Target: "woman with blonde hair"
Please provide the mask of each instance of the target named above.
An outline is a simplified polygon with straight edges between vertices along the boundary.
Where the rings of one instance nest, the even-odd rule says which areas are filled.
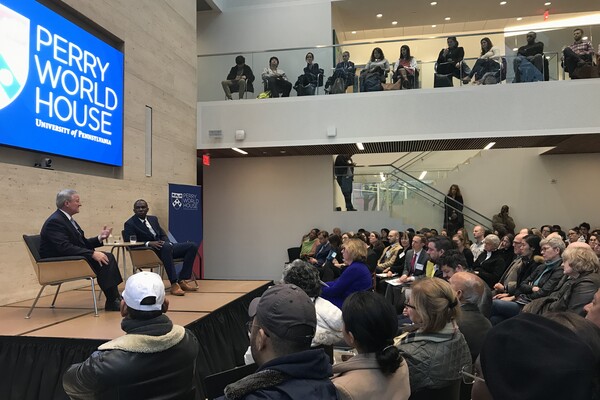
[[[341,250],[344,262],[347,266],[338,279],[328,283],[322,290],[322,297],[328,300],[341,309],[344,301],[350,294],[359,291],[369,290],[373,288],[372,276],[366,264],[367,252],[367,244],[360,239],[352,238],[343,243]]]
[[[600,263],[598,257],[595,253],[589,246],[582,244],[583,245],[573,247],[569,246],[562,254],[562,258],[564,275],[553,292],[548,295],[547,297],[535,300],[524,307],[523,311],[528,312],[541,314],[554,311],[570,311],[585,317],[584,306],[592,301],[596,292],[600,286]]]
[[[405,305],[409,317],[418,328],[415,332],[396,338],[396,344],[409,367],[411,392],[413,394],[426,389],[437,389],[455,385],[459,391],[460,369],[471,364],[471,358],[468,346],[455,321],[460,316],[460,305],[449,283],[442,279],[436,278],[424,278],[415,282],[412,287],[409,300]]]

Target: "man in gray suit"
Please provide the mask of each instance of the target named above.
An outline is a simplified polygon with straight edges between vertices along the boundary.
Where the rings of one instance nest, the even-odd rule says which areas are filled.
[[[427,253],[424,248],[427,241],[424,235],[418,234],[414,236],[412,243],[412,249],[408,250],[405,257],[404,268],[403,273],[399,280],[402,283],[411,282],[418,278],[417,277],[425,275],[425,267],[429,258]]]

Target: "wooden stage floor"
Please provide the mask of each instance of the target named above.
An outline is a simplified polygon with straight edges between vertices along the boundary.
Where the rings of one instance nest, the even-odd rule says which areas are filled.
[[[24,318],[34,299],[10,304],[0,307],[0,336],[16,336],[62,338],[111,340],[124,334],[120,326],[122,318],[119,312],[103,312],[105,296],[98,302],[99,316],[94,316],[90,286],[79,289],[60,292],[54,308],[50,308],[55,289],[51,287],[44,289],[45,296],[41,297],[29,320]],[[167,314],[175,324],[185,326],[203,318],[212,312],[271,282],[266,281],[198,280],[199,290],[195,292],[189,292],[184,296],[172,296],[167,292],[169,307]],[[170,282],[164,281],[167,288]]]

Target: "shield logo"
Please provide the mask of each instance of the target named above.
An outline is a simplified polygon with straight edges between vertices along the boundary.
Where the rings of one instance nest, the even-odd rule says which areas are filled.
[[[29,70],[30,26],[30,20],[0,3],[0,39],[0,110],[6,107],[17,98],[23,89],[27,80]]]

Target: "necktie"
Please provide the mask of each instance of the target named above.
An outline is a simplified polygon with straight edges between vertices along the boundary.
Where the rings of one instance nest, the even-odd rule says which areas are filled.
[[[145,219],[144,222],[146,226],[149,230],[152,235],[156,238],[156,233],[151,226],[147,219]]]
[[[416,261],[417,255],[418,254],[414,253],[411,261],[411,274],[414,273],[414,269]]]
[[[75,220],[71,218],[71,220],[70,220],[72,224],[75,228],[77,232],[81,235],[81,231],[78,225]]]

